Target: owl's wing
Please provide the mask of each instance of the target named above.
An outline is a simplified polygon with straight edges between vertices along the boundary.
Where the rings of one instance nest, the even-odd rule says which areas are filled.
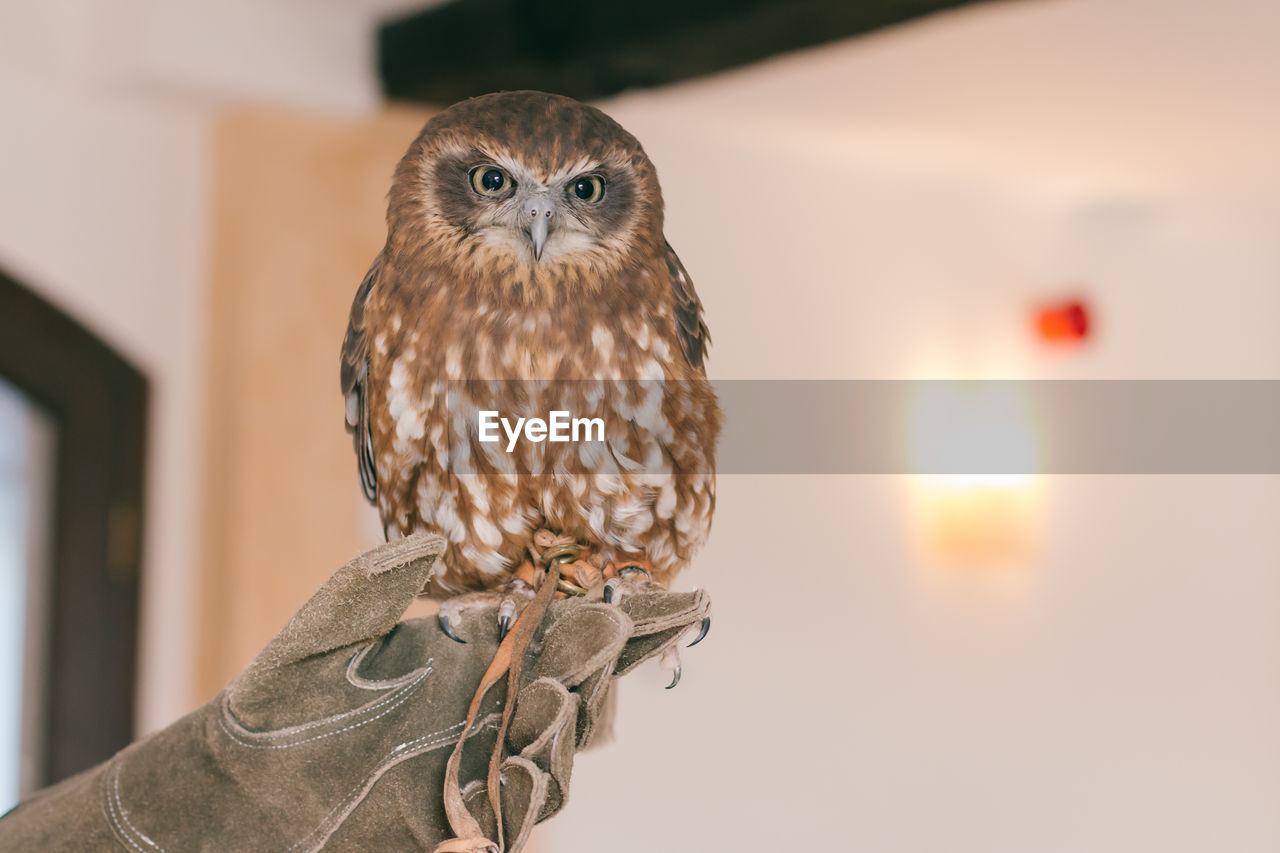
[[[703,315],[702,305],[690,277],[670,244],[666,243],[665,258],[670,277],[679,337],[682,349],[689,363],[695,368],[705,373],[704,361],[710,340],[709,331]]]
[[[367,393],[368,367],[368,344],[364,322],[364,306],[370,292],[375,285],[382,266],[381,253],[373,262],[355,295],[342,347],[341,364],[341,384],[345,401],[347,430],[352,434],[362,491],[370,503],[375,502],[377,493],[377,477],[375,469]]]

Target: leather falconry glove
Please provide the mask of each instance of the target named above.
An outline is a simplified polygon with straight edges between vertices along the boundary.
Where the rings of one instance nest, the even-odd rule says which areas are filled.
[[[437,537],[417,535],[372,550],[343,567],[311,598],[237,679],[206,705],[96,767],[34,795],[0,820],[0,850],[255,851],[461,850],[444,803],[446,769],[480,682],[498,649],[497,622],[491,610],[473,610],[459,626],[465,646],[445,638],[433,618],[396,622],[423,587],[444,543]],[[552,602],[522,659],[522,677],[500,757],[501,839],[485,785],[506,699],[500,682],[478,699],[470,736],[459,751],[456,790],[471,819],[507,851],[520,851],[532,825],[557,813],[566,802],[574,751],[591,740],[613,678],[672,646],[710,611],[705,593],[634,592],[613,606],[587,596]]]

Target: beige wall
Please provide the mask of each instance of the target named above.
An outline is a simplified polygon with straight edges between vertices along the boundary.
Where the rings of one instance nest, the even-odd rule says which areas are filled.
[[[1270,520],[1280,513],[1280,478],[1272,477],[1041,477],[1042,524],[1023,563],[1000,571],[932,555],[906,477],[761,477],[723,476],[712,543],[686,580],[713,593],[717,623],[709,640],[687,654],[681,689],[667,694],[657,671],[643,670],[623,683],[617,743],[581,759],[569,812],[542,836],[551,849],[588,849],[610,830],[612,851],[830,849],[950,851],[1274,849],[1280,842],[1280,618],[1280,541]],[[1065,198],[1051,187],[938,174],[938,163],[891,166],[819,137],[778,138],[763,106],[725,107],[770,84],[764,68],[654,96],[622,99],[610,110],[644,141],[660,170],[670,210],[668,232],[704,296],[713,333],[712,374],[731,377],[1278,378],[1280,343],[1263,325],[1280,310],[1280,263],[1268,213],[1200,199]],[[1027,332],[1027,307],[1043,295],[1077,287],[1091,295],[1100,330],[1092,346],[1073,356],[1041,349]],[[853,54],[833,53],[791,73],[797,99],[834,82]],[[821,168],[821,193],[806,179]]]
[[[684,683],[668,694],[654,668],[626,680],[615,743],[581,758],[569,811],[539,831],[546,850],[593,849],[607,832],[610,850],[762,850],[817,845],[891,850],[1170,849],[1269,850],[1280,838],[1273,802],[1280,793],[1280,619],[1280,544],[1269,521],[1280,509],[1276,477],[1044,477],[1040,484],[1044,518],[1021,565],[1001,570],[942,560],[928,550],[907,477],[753,477],[723,476],[713,541],[684,582],[712,589],[717,619],[711,639],[686,655]],[[1280,350],[1263,327],[1276,312],[1278,259],[1256,214],[1189,202],[1097,207],[971,181],[826,157],[822,195],[800,181],[813,150],[687,124],[682,119],[735,85],[731,79],[618,102],[609,109],[642,138],[658,165],[670,207],[668,232],[698,283],[715,336],[711,373],[735,378],[971,376],[1084,377],[1275,376]],[[206,691],[235,672],[365,532],[332,367],[350,294],[382,235],[381,206],[389,169],[423,117],[414,113],[355,124],[254,111],[221,123],[213,363],[221,365],[209,407],[216,412],[211,503],[224,550],[210,565],[212,622],[205,622]],[[1067,283],[1084,285],[1104,322],[1094,346],[1072,357],[1041,350],[1027,334],[1026,306]],[[283,533],[301,529],[298,554]]]
[[[338,355],[353,294],[385,236],[385,197],[391,170],[426,117],[421,111],[390,112],[369,120],[326,119],[261,109],[227,113],[216,124],[213,151],[216,180],[211,258],[207,403],[208,429],[199,660],[195,697],[209,696],[236,674],[334,568],[371,543],[371,526],[362,510],[353,452],[343,425],[343,403],[338,382]]]
[[[723,477],[710,547],[685,581],[712,591],[717,622],[709,640],[687,654],[680,690],[663,692],[660,673],[644,669],[623,683],[616,743],[579,761],[569,813],[545,828],[550,849],[589,849],[608,831],[611,851],[824,849],[893,851],[1272,850],[1280,845],[1280,617],[1279,477],[1039,477],[1042,523],[1022,564],[999,571],[931,554],[908,477]],[[1191,55],[1221,47],[1223,18],[1185,29],[1190,5],[1153,11],[1143,28],[1114,29],[1098,3],[1026,4],[981,9],[655,94],[622,97],[608,109],[643,140],[658,166],[669,208],[668,233],[702,292],[715,341],[709,369],[720,377],[1280,378],[1280,340],[1266,327],[1280,311],[1275,169],[1258,157],[1210,172],[1196,166],[1204,151],[1248,151],[1274,127],[1241,128],[1252,105],[1277,92],[1280,66],[1260,60],[1251,81],[1227,79],[1226,65],[1207,70],[1220,100],[1241,106],[1227,121],[1194,122],[1205,111],[1191,95],[1146,91],[1147,74],[1173,67],[1172,44]],[[1093,345],[1075,355],[1045,350],[1027,333],[1027,308],[1045,294],[1084,291],[1098,312]],[[1179,102],[1201,148],[1167,140]],[[1243,37],[1235,49],[1250,56],[1257,45]],[[1110,71],[1075,74],[1072,62]]]

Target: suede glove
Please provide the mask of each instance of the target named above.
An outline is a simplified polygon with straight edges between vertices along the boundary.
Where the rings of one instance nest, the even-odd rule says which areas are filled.
[[[0,819],[0,850],[255,851],[430,851],[451,835],[441,799],[446,762],[461,732],[471,698],[499,643],[493,610],[467,612],[459,632],[466,645],[446,639],[432,618],[396,622],[423,587],[444,543],[437,537],[417,535],[372,550],[343,567],[312,597],[239,677],[208,704],[98,766],[37,794]],[[532,826],[561,810],[567,798],[573,754],[597,732],[612,680],[674,644],[710,611],[705,593],[633,592],[617,604],[602,604],[595,595],[553,602],[529,649],[503,755],[501,793],[505,851],[520,851]],[[463,747],[460,777],[466,808],[491,834],[495,825],[485,783],[506,692],[500,683],[483,701],[476,731]]]

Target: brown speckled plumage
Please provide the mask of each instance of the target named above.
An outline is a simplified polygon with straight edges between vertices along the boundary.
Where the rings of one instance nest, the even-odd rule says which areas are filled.
[[[444,534],[450,544],[430,589],[434,595],[495,587],[524,557],[532,532],[545,526],[591,544],[607,559],[649,559],[657,582],[667,585],[708,536],[714,507],[714,455],[721,417],[703,368],[708,337],[700,303],[687,273],[663,236],[662,200],[654,168],[636,140],[600,111],[560,96],[517,91],[485,96],[456,105],[430,120],[398,166],[389,199],[387,244],[357,292],[343,349],[342,384],[366,493],[378,506],[389,537],[424,529]],[[544,417],[553,407],[587,417],[606,413],[606,449],[571,443],[522,443],[509,455],[502,444],[480,443],[475,433],[475,410]],[[483,164],[496,164],[527,190],[544,186],[557,200],[555,227],[539,260],[516,227],[515,189],[509,205],[476,193],[467,175]],[[574,180],[587,173],[602,176],[606,189],[600,202],[586,204],[571,195]],[[648,418],[631,415],[652,402]]]

